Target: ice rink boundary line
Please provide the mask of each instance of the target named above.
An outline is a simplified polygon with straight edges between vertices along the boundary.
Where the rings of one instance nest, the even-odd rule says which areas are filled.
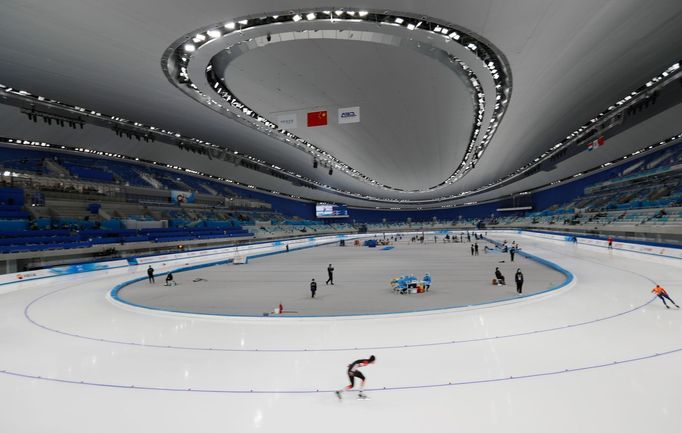
[[[442,346],[496,340],[539,334],[574,328],[612,319],[632,313],[646,306],[656,300],[655,296],[644,303],[631,309],[603,317],[582,322],[548,328],[517,333],[471,339],[442,341],[438,342],[400,345],[333,348],[311,349],[240,349],[218,348],[146,344],[91,337],[67,332],[45,326],[33,320],[28,312],[32,304],[50,295],[68,289],[63,288],[43,295],[35,299],[25,307],[24,312],[26,319],[34,325],[48,331],[67,336],[98,342],[159,349],[183,350],[217,352],[250,352],[273,353],[328,352],[407,349],[412,348]]]
[[[93,341],[142,347],[166,349],[226,352],[261,352],[265,353],[274,352],[284,353],[289,352],[326,352],[372,350],[384,350],[439,346],[486,341],[518,337],[562,330],[592,324],[622,316],[638,310],[653,302],[657,298],[653,297],[643,304],[621,312],[608,316],[577,323],[558,326],[539,330],[535,330],[518,333],[473,339],[455,340],[427,343],[422,343],[402,345],[359,347],[309,349],[239,349],[217,348],[145,344],[92,337],[71,333],[48,327],[37,322],[30,316],[29,310],[32,305],[44,298],[68,288],[63,288],[45,294],[31,301],[24,309],[24,315],[29,322],[43,329],[64,335]],[[138,277],[136,281],[143,281],[148,277]],[[647,279],[647,277],[632,271],[628,271]]]
[[[370,388],[365,389],[366,392],[397,391],[451,387],[521,380],[566,374],[611,367],[657,358],[682,352],[682,348],[677,348],[668,351],[647,355],[580,367],[514,376],[443,383]],[[202,389],[124,385],[62,379],[28,374],[5,370],[0,370],[2,374],[16,377],[67,384],[131,390],[175,392],[202,393],[227,394],[278,395],[333,393],[337,391],[336,389],[280,390],[240,390],[218,389]]]
[[[119,297],[120,290],[134,283],[144,280],[148,277],[140,277],[123,282],[113,287],[109,293],[109,297],[115,301],[136,308],[165,313],[202,316],[200,317],[221,317],[275,319],[297,319],[314,318],[318,319],[331,318],[346,318],[351,317],[366,318],[402,315],[412,315],[422,313],[445,312],[449,310],[460,310],[466,308],[500,305],[512,301],[531,298],[557,291],[571,284],[575,278],[571,272],[552,262],[528,253],[523,254],[527,258],[557,271],[566,277],[564,281],[558,285],[529,295],[518,296],[473,304],[451,306],[419,310],[411,310],[392,312],[358,313],[323,315],[268,316],[249,314],[232,314],[195,312],[154,307],[134,303]],[[166,275],[171,272],[183,272],[230,263],[232,259],[200,264],[179,268],[158,274],[159,276]],[[275,251],[248,256],[255,259],[278,254],[286,253],[286,251]],[[325,245],[321,244],[297,248],[297,250]]]
[[[555,331],[591,324],[615,318],[639,310],[654,301],[657,297],[653,297],[645,303],[625,311],[608,316],[574,324],[558,326],[544,329],[477,339],[456,340],[428,343],[421,343],[409,345],[396,345],[386,346],[308,349],[242,349],[208,348],[185,346],[157,345],[136,343],[91,337],[66,332],[48,327],[34,321],[28,313],[29,308],[36,302],[52,294],[68,289],[63,288],[45,294],[31,301],[24,309],[24,315],[29,322],[48,331],[72,337],[101,342],[134,346],[165,349],[206,351],[227,352],[261,352],[265,353],[274,352],[323,352],[346,351],[375,350],[382,350],[423,347],[457,344],[509,338]],[[600,264],[620,271],[625,271],[637,275],[650,281],[653,281],[645,275],[632,271],[621,269],[610,265]],[[139,277],[139,280],[143,280],[147,277]],[[574,258],[576,256],[568,255]]]

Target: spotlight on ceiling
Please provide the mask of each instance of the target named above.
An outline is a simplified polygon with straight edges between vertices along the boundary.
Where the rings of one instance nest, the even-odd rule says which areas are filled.
[[[311,21],[312,20],[316,19],[316,14],[313,12],[311,12],[306,15],[307,20]]]
[[[407,25],[407,29],[410,30],[415,30],[416,26],[415,25],[410,23],[410,24]]]
[[[235,28],[235,23],[233,22],[229,22],[224,25],[224,26],[226,29],[231,30]]]
[[[246,25],[248,24],[248,20],[240,20],[238,23],[241,25]]]
[[[196,48],[193,44],[189,44],[189,43],[184,45],[184,50],[187,52],[194,52]]]
[[[294,22],[297,22],[301,20],[302,18],[301,16],[297,14],[298,15],[294,15],[293,18],[292,18]]]
[[[221,32],[218,30],[209,30],[207,33],[208,36],[212,38],[217,38],[221,36]]]
[[[337,10],[333,13],[337,16],[339,16],[343,15],[344,11],[342,10]]]
[[[368,15],[368,11],[364,11],[364,10],[358,13],[360,17],[364,17]]]
[[[403,18],[397,17],[396,17],[394,21],[394,22],[398,24],[402,24],[404,22]]]

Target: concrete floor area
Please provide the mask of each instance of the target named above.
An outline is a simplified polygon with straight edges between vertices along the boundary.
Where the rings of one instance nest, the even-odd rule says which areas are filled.
[[[470,244],[434,242],[432,238],[424,244],[402,241],[395,243],[395,248],[386,251],[381,248],[325,246],[253,259],[246,265],[220,265],[190,271],[173,273],[177,286],[164,286],[164,276],[157,277],[155,285],[142,281],[123,288],[119,293],[120,298],[132,304],[167,310],[197,313],[261,316],[282,302],[286,316],[319,316],[386,313],[416,311],[471,305],[517,298],[513,277],[518,267],[525,275],[524,295],[530,295],[559,285],[567,278],[558,271],[516,254],[515,262],[510,262],[509,254],[484,252],[484,245],[493,246],[485,241],[479,241],[479,256],[471,257]],[[392,293],[389,282],[395,275],[412,274],[421,279],[426,271],[433,277],[433,287],[425,294],[400,295]],[[496,265],[507,279],[506,286],[492,285]],[[327,265],[334,265],[334,285],[325,285]],[[315,299],[310,298],[309,283],[313,277],[319,283]]]

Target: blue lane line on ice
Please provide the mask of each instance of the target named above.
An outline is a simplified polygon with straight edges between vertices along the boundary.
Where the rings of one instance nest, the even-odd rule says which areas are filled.
[[[394,391],[437,388],[471,385],[521,380],[566,374],[611,367],[652,359],[682,352],[682,348],[677,348],[668,351],[604,363],[572,368],[527,374],[523,375],[471,380],[455,382],[428,384],[383,387],[366,389],[367,392]],[[332,389],[275,390],[203,389],[184,388],[174,387],[159,387],[139,385],[126,385],[53,378],[5,370],[0,370],[1,374],[22,378],[69,384],[100,387],[132,390],[178,392],[200,393],[237,394],[271,395],[332,393],[336,391]]]
[[[28,311],[32,304],[50,295],[68,289],[64,288],[45,294],[35,299],[25,307],[24,312],[26,319],[34,325],[48,331],[72,337],[105,343],[117,344],[151,348],[199,351],[228,352],[260,352],[264,353],[277,352],[332,352],[402,349],[452,345],[456,344],[471,343],[493,340],[498,340],[552,332],[569,329],[592,324],[616,318],[636,311],[652,303],[657,297],[653,297],[644,303],[631,309],[603,317],[582,322],[523,332],[478,338],[442,341],[438,342],[380,346],[364,346],[333,348],[320,348],[316,349],[306,348],[273,348],[267,349],[257,348],[253,349],[201,347],[166,345],[159,345],[144,343],[140,343],[85,336],[48,327],[33,320]],[[140,277],[141,281],[147,277]]]
[[[29,322],[45,330],[72,337],[106,343],[152,348],[182,350],[230,352],[328,352],[403,349],[423,347],[442,346],[455,344],[468,343],[525,336],[568,329],[600,322],[622,316],[638,310],[653,302],[657,297],[653,297],[643,304],[622,312],[588,321],[519,333],[473,339],[443,341],[439,342],[398,345],[336,348],[309,349],[305,348],[286,349],[282,348],[260,349],[245,349],[213,348],[146,344],[92,337],[71,333],[48,327],[33,320],[29,313],[30,306],[44,298],[53,294],[68,289],[63,288],[45,294],[31,301],[24,309],[24,315]],[[648,277],[633,271],[621,269],[610,265],[600,264],[607,267],[634,274],[651,281]],[[148,277],[140,277],[136,280],[144,280]]]
[[[53,294],[68,289],[62,288],[39,297],[30,302],[24,309],[24,315],[29,322],[45,330],[72,337],[107,343],[153,348],[183,350],[229,352],[327,352],[352,351],[402,349],[439,346],[503,339],[558,331],[596,323],[629,314],[642,308],[654,301],[657,297],[653,297],[644,303],[631,309],[608,316],[587,321],[538,330],[488,337],[460,340],[453,340],[437,342],[399,345],[356,347],[311,349],[305,348],[296,348],[292,349],[282,348],[260,349],[244,349],[193,347],[189,346],[155,345],[91,337],[63,331],[45,326],[33,320],[29,313],[30,306],[44,298]],[[626,271],[632,273],[648,280],[650,278],[630,270]],[[148,277],[139,277],[133,281],[144,281]],[[602,265],[616,269],[619,269],[609,265]]]
[[[231,352],[326,352],[401,349],[440,346],[494,340],[525,336],[568,329],[600,322],[628,314],[640,309],[654,301],[655,297],[640,305],[625,311],[608,316],[577,323],[564,325],[538,330],[487,337],[470,339],[399,345],[356,347],[309,349],[305,348],[237,349],[163,345],[146,344],[85,336],[79,334],[71,333],[48,327],[37,322],[31,317],[29,311],[32,305],[44,298],[67,289],[63,288],[45,294],[31,301],[24,309],[24,316],[31,323],[45,330],[72,337],[107,343],[153,348],[185,350]],[[551,262],[528,253],[524,252],[523,255],[561,272],[568,277],[561,285],[530,296],[557,290],[573,281],[574,277],[569,271]],[[112,291],[133,283],[146,280],[147,276],[141,276],[117,285]],[[188,268],[196,268],[216,265],[214,262],[209,264],[193,265]],[[648,279],[647,277],[631,271],[627,271],[636,274]],[[283,252],[274,252],[267,255],[278,254]],[[498,303],[503,301],[494,301],[491,303]],[[399,313],[383,313],[387,314],[401,314]]]
[[[473,304],[459,305],[417,310],[409,310],[390,312],[356,313],[317,315],[263,316],[262,313],[258,315],[250,314],[233,314],[198,312],[156,307],[134,303],[120,297],[118,292],[122,289],[141,280],[138,278],[123,282],[113,287],[110,292],[110,297],[116,301],[137,308],[160,312],[195,315],[213,317],[247,317],[267,319],[289,319],[312,318],[357,317],[366,317],[396,315],[406,315],[418,313],[429,313],[499,304],[534,297],[556,291],[570,284],[574,279],[574,275],[569,271],[554,263],[529,253],[519,253],[527,258],[557,271],[567,277],[563,282],[551,288],[528,295],[516,296]],[[175,269],[168,272],[182,272],[226,263],[224,261],[207,263]],[[248,256],[249,259],[266,257],[271,255],[285,253],[283,251],[272,252]]]

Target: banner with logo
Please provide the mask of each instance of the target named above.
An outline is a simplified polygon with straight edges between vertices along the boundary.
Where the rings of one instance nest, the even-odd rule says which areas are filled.
[[[353,107],[341,108],[338,111],[338,124],[356,123],[360,123],[360,106]]]
[[[172,190],[170,191],[171,197],[171,202],[181,204],[188,203],[194,203],[194,193],[192,192]]]
[[[298,127],[297,122],[297,117],[296,113],[287,113],[285,114],[278,115],[277,119],[277,123],[280,128],[288,130],[296,129]]]

